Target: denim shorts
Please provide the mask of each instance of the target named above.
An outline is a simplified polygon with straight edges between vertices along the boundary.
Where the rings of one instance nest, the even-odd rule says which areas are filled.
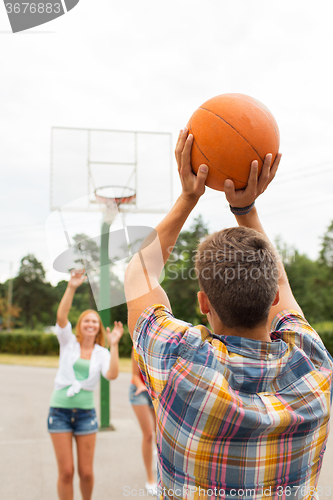
[[[56,433],[71,432],[75,435],[86,435],[98,432],[98,427],[95,409],[91,409],[87,410],[83,409],[75,409],[57,408],[51,407],[49,411],[48,420],[48,431],[51,433]]]
[[[150,396],[147,391],[144,391],[140,393],[140,394],[136,396],[135,393],[137,389],[137,387],[133,384],[131,384],[129,390],[129,398],[130,404],[135,405],[148,405],[150,409],[151,407],[153,410],[153,405]]]

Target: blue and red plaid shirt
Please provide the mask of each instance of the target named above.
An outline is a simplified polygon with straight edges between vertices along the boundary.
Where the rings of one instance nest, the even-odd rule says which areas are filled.
[[[144,310],[137,323],[133,337],[136,356],[155,409],[157,421],[157,444],[159,456],[158,479],[160,499],[194,500],[241,499],[310,499],[317,496],[315,492],[329,430],[332,384],[332,360],[318,335],[300,314],[294,311],[283,311],[273,320],[271,336],[272,342],[264,342],[242,337],[215,335],[202,325],[196,327],[175,318],[164,305],[155,305]]]

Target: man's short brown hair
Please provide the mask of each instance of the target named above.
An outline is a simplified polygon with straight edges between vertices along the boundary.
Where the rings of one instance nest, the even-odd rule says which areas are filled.
[[[196,267],[200,288],[204,291],[222,323],[229,328],[241,328],[251,329],[267,320],[268,315],[278,289],[278,266],[276,252],[267,239],[255,230],[243,227],[234,227],[217,232],[207,237],[198,247],[196,258]]]

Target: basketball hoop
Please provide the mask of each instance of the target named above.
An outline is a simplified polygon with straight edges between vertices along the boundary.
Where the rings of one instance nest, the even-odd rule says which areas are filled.
[[[111,225],[113,221],[119,212],[119,207],[122,205],[126,205],[135,204],[136,198],[136,193],[134,189],[128,187],[116,186],[103,186],[95,189],[95,194],[96,202],[104,206],[104,223]]]

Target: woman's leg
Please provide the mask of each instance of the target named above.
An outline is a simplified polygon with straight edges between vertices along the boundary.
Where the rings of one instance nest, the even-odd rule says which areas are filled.
[[[72,446],[72,432],[65,432],[63,433],[51,433],[51,437],[53,444],[56,456],[58,468],[58,481],[57,485],[58,495],[60,500],[73,500],[73,482],[74,468]]]
[[[153,426],[153,431],[155,435],[156,433],[156,417],[155,413],[154,408],[150,408],[149,407],[152,418]]]
[[[78,471],[80,479],[80,487],[82,495],[82,500],[89,500],[91,499],[94,481],[93,468],[93,463],[96,439],[96,433],[85,435],[76,435],[75,437],[77,446],[78,466]]]
[[[154,474],[152,469],[153,451],[153,437],[155,430],[153,427],[151,416],[151,411],[148,405],[132,405],[134,411],[138,419],[143,435],[142,447],[142,451],[143,459],[146,470],[148,482],[151,484],[155,482]]]

